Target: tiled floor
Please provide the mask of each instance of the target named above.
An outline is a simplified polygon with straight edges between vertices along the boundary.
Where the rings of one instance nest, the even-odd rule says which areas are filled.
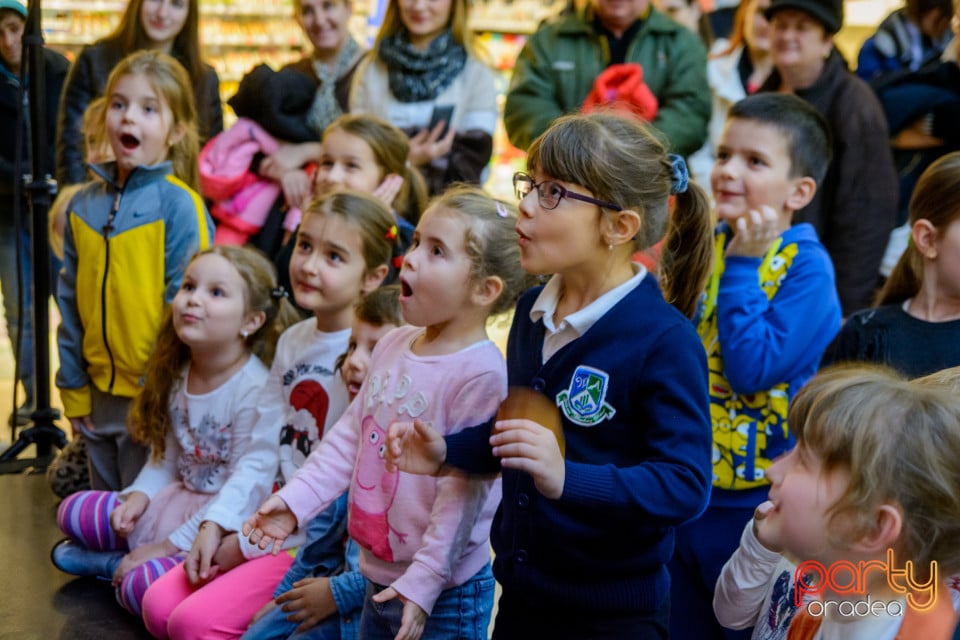
[[[91,579],[75,579],[56,570],[49,561],[49,549],[62,537],[56,526],[55,517],[58,500],[50,490],[43,475],[28,468],[19,472],[0,475],[0,608],[0,640],[90,640],[108,638],[112,640],[134,640],[150,638],[139,621],[128,614],[115,602],[112,588],[108,583]],[[7,421],[12,405],[12,378],[13,364],[9,341],[0,327],[0,450],[11,442],[11,434]],[[35,447],[29,447],[20,457],[21,461],[35,455]],[[55,395],[51,404],[60,402]]]

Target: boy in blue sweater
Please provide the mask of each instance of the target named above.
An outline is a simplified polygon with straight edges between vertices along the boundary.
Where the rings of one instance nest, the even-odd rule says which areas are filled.
[[[774,459],[794,446],[786,421],[788,403],[800,387],[815,373],[822,353],[839,329],[841,316],[831,260],[810,224],[791,225],[792,214],[810,202],[831,158],[828,125],[814,108],[794,95],[765,93],[746,98],[731,107],[710,178],[719,222],[715,232],[715,264],[697,319],[697,329],[707,353],[713,437],[713,487],[708,509],[699,519],[678,528],[676,552],[670,565],[672,584],[671,638],[689,639],[750,637],[721,629],[712,612],[713,591],[721,568],[739,544],[740,533],[758,505],[766,499],[769,484],[763,473]]]

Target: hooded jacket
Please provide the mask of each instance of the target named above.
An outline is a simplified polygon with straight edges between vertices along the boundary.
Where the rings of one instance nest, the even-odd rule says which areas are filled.
[[[596,79],[610,65],[610,52],[606,37],[595,28],[592,10],[562,15],[545,23],[528,40],[517,59],[504,109],[504,123],[511,143],[524,150],[560,115],[579,112]],[[687,155],[697,150],[705,141],[712,100],[706,78],[706,54],[699,37],[651,7],[638,32],[628,46],[625,62],[640,64],[643,69],[643,79],[659,103],[657,114],[652,123],[665,137],[672,152]]]
[[[187,263],[195,252],[209,246],[215,229],[199,195],[173,175],[170,161],[149,167],[139,167],[130,174],[122,188],[116,184],[116,163],[93,166],[93,170],[102,178],[83,186],[68,204],[64,244],[64,264],[57,293],[62,319],[58,332],[60,367],[56,378],[67,417],[81,417],[91,414],[90,384],[103,392],[131,398],[140,390],[140,379],[161,325],[164,310],[178,290]]]

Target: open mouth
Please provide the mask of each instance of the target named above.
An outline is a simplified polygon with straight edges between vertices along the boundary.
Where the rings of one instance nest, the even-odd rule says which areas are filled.
[[[402,297],[408,297],[412,296],[412,288],[405,280],[401,278],[400,280],[401,294]]]
[[[121,135],[119,141],[124,149],[129,151],[135,149],[140,145],[140,141],[137,137],[130,134],[125,133]]]

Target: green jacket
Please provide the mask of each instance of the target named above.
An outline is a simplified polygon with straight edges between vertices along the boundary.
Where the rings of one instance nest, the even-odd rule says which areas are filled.
[[[606,38],[594,29],[592,9],[583,12],[561,15],[543,24],[529,39],[517,59],[505,105],[504,122],[511,143],[524,151],[558,116],[579,111],[596,78],[609,64],[610,53]],[[706,76],[706,53],[699,37],[652,8],[628,49],[626,61],[642,64],[645,82],[659,101],[658,113],[652,124],[665,135],[671,151],[685,155],[691,154],[703,145],[711,112],[711,95]]]

